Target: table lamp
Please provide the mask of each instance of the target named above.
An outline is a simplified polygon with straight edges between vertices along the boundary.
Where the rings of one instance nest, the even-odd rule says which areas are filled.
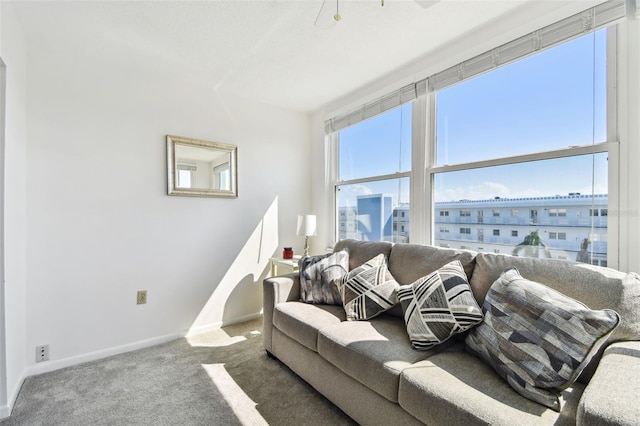
[[[308,241],[309,237],[317,235],[316,230],[316,215],[299,215],[298,218],[297,235],[305,235],[304,257],[309,255],[309,246]]]

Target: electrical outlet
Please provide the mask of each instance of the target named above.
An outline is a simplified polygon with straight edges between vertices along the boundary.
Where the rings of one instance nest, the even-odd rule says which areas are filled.
[[[36,362],[41,362],[49,360],[49,345],[38,345],[40,346],[36,346]]]
[[[146,304],[147,302],[147,291],[145,290],[141,290],[137,292],[137,304]]]

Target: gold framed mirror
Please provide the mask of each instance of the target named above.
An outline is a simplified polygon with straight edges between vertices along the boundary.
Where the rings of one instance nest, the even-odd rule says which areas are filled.
[[[166,139],[167,145],[167,161],[168,195],[207,197],[218,197],[237,198],[237,146],[228,144],[167,135]]]

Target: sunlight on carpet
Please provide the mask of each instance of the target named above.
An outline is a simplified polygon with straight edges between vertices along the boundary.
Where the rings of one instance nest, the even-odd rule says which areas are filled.
[[[225,369],[224,364],[201,364],[234,413],[242,424],[249,425],[268,425],[268,423],[261,415],[256,408],[256,403],[252,401],[234,380]]]

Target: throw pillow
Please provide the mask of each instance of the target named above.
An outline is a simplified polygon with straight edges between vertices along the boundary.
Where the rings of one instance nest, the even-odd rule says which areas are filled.
[[[401,304],[408,334],[413,347],[417,349],[426,350],[445,341],[454,335],[465,331],[482,321],[482,312],[473,295],[461,262],[456,260],[445,265],[439,269],[409,285],[399,286],[398,291],[398,298]]]
[[[615,329],[619,322],[619,315],[613,310],[592,310],[581,303],[539,283],[523,278],[516,268],[507,268],[489,289],[483,306],[484,322],[471,331],[465,341],[467,348],[489,364],[521,395],[556,411],[561,411],[559,392],[569,387],[577,378],[592,357]]]
[[[397,302],[397,289],[399,285],[388,270],[385,254],[380,254],[352,270],[343,277],[340,289],[347,320],[366,320],[374,317],[387,310],[391,309]]]
[[[348,271],[349,256],[348,251],[344,250],[333,253],[324,255],[304,257],[299,262],[301,293],[301,299],[307,303],[340,305],[342,302],[340,294],[339,285],[342,278]]]

